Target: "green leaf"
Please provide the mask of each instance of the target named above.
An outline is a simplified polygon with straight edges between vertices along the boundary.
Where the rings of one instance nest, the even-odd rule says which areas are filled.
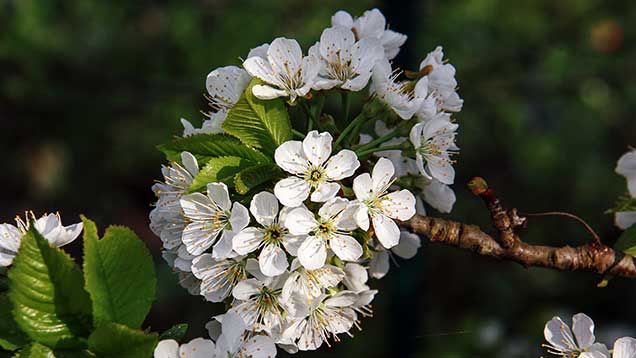
[[[190,136],[176,138],[168,143],[157,146],[166,156],[169,161],[181,162],[181,152],[187,151],[194,155],[201,166],[206,163],[212,158],[216,157],[233,156],[247,159],[257,163],[265,163],[272,162],[271,158],[254,149],[250,148],[243,144],[237,138],[224,134],[198,134]]]
[[[38,343],[34,343],[19,351],[13,358],[55,358],[55,356],[50,348],[47,347]]]
[[[211,158],[206,165],[202,168],[198,174],[193,180],[189,189],[190,192],[198,191],[205,188],[209,182],[223,182],[227,184],[231,187],[234,185],[234,176],[239,172],[249,167],[257,165],[257,163],[238,157],[231,156],[225,157]]]
[[[187,332],[188,328],[188,324],[183,323],[185,324],[179,324],[175,325],[161,334],[158,339],[161,340],[172,339],[177,341],[181,341]]]
[[[277,178],[281,173],[280,169],[275,164],[266,164],[264,165],[259,165],[247,168],[237,173],[234,179],[235,187],[237,192],[244,195],[254,188]]]
[[[84,271],[87,290],[93,301],[93,311],[95,327],[107,322],[116,322],[135,328],[140,327],[149,311],[154,300],[156,287],[156,277],[152,257],[143,242],[129,229],[122,227],[112,226],[107,229],[103,238],[99,241],[95,223],[82,216],[85,228],[84,235]]]
[[[13,351],[25,345],[29,342],[28,338],[25,334],[21,332],[14,319],[11,313],[12,305],[5,293],[0,296],[0,347],[6,350]]]
[[[635,224],[625,230],[619,238],[614,246],[615,250],[621,251],[626,254],[631,256],[636,257],[636,224]]]
[[[292,139],[291,125],[287,108],[283,99],[279,98],[270,100],[261,100],[255,97],[252,93],[252,87],[261,82],[254,78],[243,94],[235,105],[229,112],[223,124],[223,129],[228,133],[238,138],[245,144],[253,148],[260,150],[267,155],[272,157],[275,150],[281,143]]]
[[[98,327],[88,339],[89,349],[101,358],[129,358],[152,357],[156,345],[158,340],[156,334],[148,334],[140,330],[136,330],[116,323],[111,323]]]
[[[88,337],[92,325],[91,302],[88,294],[84,289],[84,281],[80,269],[68,255],[58,248],[52,246],[32,227],[24,237],[9,274],[9,298],[13,305],[13,315],[18,326],[33,340],[53,348],[70,348],[83,347],[84,343],[82,337]]]

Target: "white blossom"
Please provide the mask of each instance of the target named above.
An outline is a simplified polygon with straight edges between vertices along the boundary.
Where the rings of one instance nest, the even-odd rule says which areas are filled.
[[[616,172],[620,175],[624,176],[627,182],[628,190],[631,197],[636,199],[636,150],[631,150],[623,155],[619,160],[616,167]],[[636,223],[636,211],[622,211],[615,214],[615,221],[617,226],[623,230],[628,228]]]
[[[577,356],[581,353],[586,352],[599,352],[609,358],[609,353],[605,345],[600,343],[595,343],[594,328],[594,323],[591,318],[581,312],[573,316],[572,321],[572,329],[558,317],[554,317],[545,324],[544,333],[545,338],[548,343],[546,346],[549,353],[566,357]],[[590,357],[596,357],[593,353]]]
[[[294,175],[276,182],[274,190],[275,195],[284,206],[297,207],[311,195],[310,200],[316,202],[324,202],[334,197],[340,189],[340,185],[336,181],[352,176],[360,164],[356,154],[350,150],[342,150],[335,155],[331,157],[333,137],[327,132],[319,133],[315,131],[310,131],[302,142],[298,141],[288,141],[282,144],[276,149],[274,157],[277,165],[287,172]]]
[[[382,47],[378,40],[369,38],[356,41],[355,36],[351,29],[343,26],[335,26],[324,30],[318,43],[311,47],[309,51],[310,55],[321,59],[321,66],[318,78],[313,88],[320,90],[325,90],[336,87],[357,92],[366,86],[371,76],[373,66],[377,60],[381,59],[384,55]]]
[[[253,94],[260,99],[271,99],[279,97],[289,97],[292,102],[298,97],[303,97],[310,91],[316,80],[320,67],[320,60],[313,56],[303,57],[302,51],[296,40],[283,38],[277,38],[268,46],[266,59],[259,56],[250,57],[242,64],[248,73],[266,83],[262,85],[255,85],[252,89]]]
[[[354,19],[347,11],[339,11],[332,16],[332,26],[342,26],[351,29],[355,34],[357,39],[370,39],[379,40],[383,47],[386,58],[390,60],[397,56],[401,46],[405,43],[407,36],[388,29],[386,25],[386,20],[383,14],[377,9],[373,9],[364,12],[363,16]]]
[[[385,103],[401,118],[405,120],[411,119],[415,113],[419,110],[427,99],[428,95],[428,87],[427,82],[421,80],[414,84],[412,81],[399,81],[398,78],[401,74],[401,71],[393,71],[387,59],[376,62],[373,68],[372,79],[370,89],[370,93],[378,98]]]
[[[199,255],[204,252],[214,244],[213,253],[214,258],[224,258],[232,256],[232,239],[236,233],[241,231],[249,222],[249,214],[247,208],[237,202],[231,203],[227,186],[223,183],[208,183],[207,188],[207,195],[195,193],[184,196],[179,200],[185,216],[190,222],[183,231],[182,240],[190,254]]]
[[[438,110],[444,110],[453,112],[457,112],[461,110],[463,104],[463,100],[459,96],[456,91],[457,83],[455,76],[456,71],[453,65],[444,62],[443,58],[444,56],[442,47],[438,46],[433,52],[429,53],[425,59],[420,63],[420,73],[427,73],[423,80],[426,80],[431,95],[434,99],[437,106]]]
[[[374,166],[372,174],[364,173],[355,178],[353,182],[353,189],[358,202],[355,218],[359,227],[364,230],[368,230],[370,226],[369,216],[376,235],[381,244],[386,248],[390,248],[398,244],[400,234],[398,226],[393,219],[408,220],[415,214],[415,198],[411,192],[405,189],[388,193],[389,187],[394,183],[394,166],[387,158],[380,158]]]
[[[221,327],[220,334],[216,341],[216,353],[215,358],[275,358],[277,353],[276,347],[271,338],[265,335],[255,335],[250,331],[241,317],[234,312],[229,312],[220,317]]]
[[[452,188],[436,179],[429,180],[423,187],[418,197],[417,198],[416,207],[418,214],[425,215],[426,212],[424,208],[423,201],[424,201],[432,207],[442,213],[450,213],[456,201],[456,196]]]
[[[450,122],[448,115],[444,113],[440,113],[433,119],[429,121],[416,124],[411,130],[410,135],[410,139],[416,150],[416,161],[421,174],[429,179],[435,178],[444,184],[453,185],[455,173],[450,156],[459,150],[455,144],[455,138],[458,125],[454,123]]]
[[[233,250],[241,255],[246,255],[259,249],[262,249],[258,256],[260,269],[264,274],[271,277],[281,275],[288,267],[287,256],[285,250],[295,257],[300,243],[304,240],[303,236],[291,235],[283,224],[288,213],[291,209],[285,206],[279,213],[279,205],[278,201],[274,195],[268,192],[261,192],[253,196],[250,206],[250,211],[261,227],[247,227],[237,234],[233,239]]]
[[[167,340],[163,340],[159,342],[154,351],[154,358],[209,358],[214,357],[215,351],[215,344],[211,340],[200,338],[196,338],[186,344],[180,345],[176,341],[171,339]]]
[[[337,257],[344,261],[356,261],[361,257],[363,250],[359,242],[348,234],[357,227],[354,217],[354,213],[358,209],[345,199],[337,197],[329,200],[319,209],[317,218],[312,212],[302,207],[296,208],[288,214],[285,225],[293,235],[309,235],[298,249],[298,258],[303,267],[309,270],[320,269],[325,263],[330,248]]]
[[[384,247],[378,247],[374,255],[369,264],[368,270],[371,277],[378,279],[382,278],[388,273],[390,266],[391,255],[394,254],[403,259],[410,259],[414,257],[421,246],[421,240],[419,236],[415,234],[402,230],[400,232],[400,239],[398,244],[389,250],[384,249]]]
[[[341,269],[335,266],[326,264],[319,269],[311,270],[305,269],[300,263],[298,259],[294,259],[291,265],[292,272],[286,280],[281,293],[281,299],[288,313],[293,317],[297,317],[301,316],[305,309],[311,306],[312,301],[324,294],[326,289],[337,286],[345,276],[345,272]]]
[[[192,274],[201,281],[200,286],[200,294],[205,297],[208,301],[215,302],[221,302],[230,295],[236,284],[247,278],[246,271],[246,263],[241,258],[217,260],[210,254],[204,254],[193,259],[192,268]]]

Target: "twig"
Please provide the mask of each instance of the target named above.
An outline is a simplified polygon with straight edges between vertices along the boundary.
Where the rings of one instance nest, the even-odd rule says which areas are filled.
[[[553,211],[554,212],[530,213],[523,213],[523,216],[539,217],[552,216],[561,216],[570,218],[575,220],[582,224],[585,228],[592,236],[597,244],[601,245],[602,244],[600,236],[594,231],[588,223],[581,218],[573,214],[565,212]]]

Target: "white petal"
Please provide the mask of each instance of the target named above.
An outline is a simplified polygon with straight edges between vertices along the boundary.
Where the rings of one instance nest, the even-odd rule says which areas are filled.
[[[327,254],[327,248],[325,243],[323,239],[315,236],[309,236],[303,243],[300,247],[298,251],[298,258],[300,262],[305,268],[309,270],[313,270],[321,268],[324,264],[326,260]]]
[[[613,358],[636,358],[636,339],[629,337],[624,337],[619,339],[614,343]]]
[[[563,351],[570,351],[575,344],[574,338],[570,329],[559,317],[555,317],[547,322],[544,329],[544,336],[546,340],[554,347],[559,348]]]
[[[214,246],[213,245],[212,256],[216,259],[224,259],[232,257],[237,255],[232,251],[233,239],[234,234],[232,231],[224,230],[220,238]]]
[[[277,98],[281,97],[285,97],[289,95],[288,92],[284,91],[268,85],[254,85],[252,88],[252,94],[258,98],[264,100],[268,100]]]
[[[302,148],[302,142],[298,141],[287,141],[280,145],[275,151],[274,158],[278,166],[284,170],[292,174],[302,174],[306,171],[309,164],[307,158],[306,158]]]
[[[360,163],[355,152],[348,150],[342,150],[333,156],[327,161],[325,169],[325,173],[330,180],[340,180],[352,176],[359,167]]]
[[[362,255],[363,249],[359,242],[352,237],[347,235],[335,234],[331,236],[329,243],[330,247],[339,258],[344,261],[355,261],[359,259]]]
[[[220,232],[220,229],[210,229],[210,223],[205,221],[194,221],[187,225],[183,232],[181,239],[186,246],[189,253],[193,255],[199,255],[205,251],[214,244]]]
[[[330,220],[335,218],[339,214],[349,206],[349,201],[346,199],[338,197],[335,197],[324,203],[317,213],[322,218],[326,220]]]
[[[359,203],[355,215],[355,219],[357,224],[362,230],[366,231],[370,228],[370,223],[368,211],[367,207],[363,204]]]
[[[379,193],[388,188],[389,183],[393,177],[395,172],[394,167],[391,161],[385,158],[380,158],[375,165],[373,169],[372,174],[373,188],[374,192]]]
[[[246,255],[256,250],[260,245],[263,242],[264,234],[262,230],[252,227],[248,227],[243,230],[233,237],[232,242],[232,249],[236,252],[241,255]]]
[[[202,221],[207,220],[213,218],[216,212],[213,208],[209,198],[201,193],[193,193],[188,195],[184,195],[180,200],[180,204],[186,217],[193,220]]]
[[[396,223],[390,218],[381,214],[377,214],[372,217],[373,226],[377,237],[383,247],[389,249],[398,244],[400,235],[399,229]]]
[[[199,172],[199,168],[197,160],[195,156],[188,152],[182,152],[181,155],[182,162],[184,166],[190,173],[194,178]]]
[[[179,344],[174,340],[163,340],[159,342],[154,351],[154,358],[179,358]]]
[[[419,123],[418,123],[412,127],[410,132],[409,139],[416,149],[422,146],[422,133],[424,128],[426,124],[426,122],[421,122]]]
[[[371,197],[373,193],[373,182],[369,173],[363,173],[355,178],[353,182],[353,189],[357,199],[363,201]]]
[[[268,226],[272,224],[275,220],[279,210],[279,204],[274,194],[265,191],[259,193],[254,196],[250,204],[250,211],[258,223],[264,226]]]
[[[444,184],[450,185],[454,183],[455,171],[447,155],[442,157],[435,157],[431,160],[427,160],[427,167],[431,174],[431,176],[438,180]]]
[[[372,277],[376,279],[380,279],[384,277],[388,272],[390,267],[389,262],[389,255],[387,251],[383,250],[382,251],[375,253],[369,265],[369,273]]]
[[[271,358],[275,357],[277,353],[275,344],[270,337],[261,335],[257,335],[259,336],[254,336],[246,341],[241,353],[244,357],[257,358]]]
[[[334,221],[334,223],[337,229],[346,231],[350,231],[354,230],[358,228],[357,217],[356,217],[359,211],[359,206],[355,203],[351,204],[348,204],[337,216]]]
[[[573,321],[572,329],[578,344],[579,348],[585,349],[590,347],[594,343],[595,339],[594,332],[594,323],[590,317],[582,313],[580,313],[573,316],[572,323]]]
[[[369,289],[366,283],[368,280],[368,273],[366,268],[359,264],[353,263],[346,264],[344,269],[345,275],[343,282],[348,289],[355,292],[358,292]]]
[[[287,257],[283,249],[279,246],[270,244],[265,246],[259,256],[259,265],[261,270],[264,274],[268,276],[273,277],[280,275],[285,272],[288,266]]]
[[[232,232],[238,232],[245,228],[249,223],[250,219],[248,210],[245,206],[238,202],[235,202],[232,207],[231,214],[229,219]]]
[[[336,195],[340,189],[340,185],[338,183],[328,182],[321,182],[318,186],[314,192],[312,193],[310,198],[312,202],[325,202],[336,196]]]
[[[340,26],[328,28],[322,32],[320,39],[320,55],[329,63],[337,63],[341,64],[349,58],[351,58],[351,49],[355,42],[355,37],[349,26],[349,28]]]
[[[615,215],[615,222],[618,227],[624,230],[635,224],[636,224],[636,211],[631,211],[629,212],[617,212]]]
[[[0,224],[0,248],[13,252],[17,252],[20,246],[21,240],[21,236],[20,232],[17,227],[10,224]]]
[[[346,307],[350,306],[356,302],[358,296],[354,292],[350,291],[340,291],[333,296],[325,300],[324,304],[330,307]]]
[[[434,208],[443,213],[450,213],[456,200],[455,192],[447,185],[443,184],[437,180],[434,180],[422,190],[422,194],[426,202]]]
[[[231,203],[228,190],[227,185],[223,183],[213,183],[208,183],[207,188],[208,197],[215,203],[224,211],[229,211],[231,207]]]
[[[318,166],[322,165],[328,159],[331,154],[333,137],[327,132],[319,133],[315,130],[309,132],[303,141],[303,150],[306,157],[313,165]]]
[[[627,179],[628,187],[631,196],[636,198],[636,149],[626,153],[621,157],[617,163],[616,170],[617,173],[623,176]]]
[[[290,211],[285,220],[284,225],[289,231],[293,235],[305,235],[316,229],[318,225],[313,213],[303,207],[300,207]]]
[[[267,58],[267,52],[269,48],[269,43],[265,43],[263,44],[251,49],[248,54],[247,58],[254,57],[256,56],[265,59]]]
[[[366,37],[379,38],[381,37],[385,30],[386,24],[386,19],[378,9],[366,10],[363,15],[356,20],[354,25],[358,32],[359,37],[362,38]]]
[[[280,180],[276,184],[274,190],[275,195],[283,205],[291,207],[298,207],[306,200],[310,192],[310,185],[303,179],[296,177],[291,177]]]
[[[249,58],[243,62],[243,66],[250,75],[258,78],[265,82],[273,84],[277,86],[281,86],[282,84],[280,80],[275,76],[271,67],[267,60],[259,57],[254,56]]]
[[[301,69],[303,56],[300,46],[296,40],[284,38],[277,38],[271,43],[267,52],[267,58],[274,72],[281,74],[285,74],[289,75],[294,74]]]
[[[284,235],[283,240],[283,244],[288,253],[293,256],[297,256],[297,253],[298,249],[306,237],[303,235]]]
[[[179,349],[179,358],[208,358],[212,357],[215,353],[215,344],[211,340],[200,338],[196,338],[186,344],[183,344]]]
[[[341,10],[339,11],[338,11],[332,16],[331,20],[332,26],[343,26],[348,28],[352,28],[353,26],[353,18],[348,12]]]
[[[240,282],[236,285],[232,291],[233,297],[239,300],[246,301],[252,296],[257,295],[263,287],[263,283],[256,279],[248,279]]]
[[[393,192],[385,196],[381,202],[383,213],[389,217],[404,221],[409,219],[415,215],[415,196],[409,191],[405,189],[399,191]]]
[[[242,338],[243,334],[247,328],[242,318],[237,314],[233,312],[229,312],[224,315],[222,323],[222,334],[217,342],[217,345],[221,344],[233,353],[237,352],[242,342]]]
[[[415,234],[405,231],[401,231],[400,236],[400,240],[398,244],[391,249],[393,253],[400,257],[405,259],[409,259],[415,256],[417,252],[421,245],[421,240],[419,236]]]

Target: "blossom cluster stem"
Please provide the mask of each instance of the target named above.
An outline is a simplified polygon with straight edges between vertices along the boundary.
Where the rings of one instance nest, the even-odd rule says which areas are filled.
[[[362,111],[357,117],[353,119],[341,133],[334,143],[334,146],[338,146],[347,136],[358,124],[358,123],[363,122],[366,118],[366,117]]]
[[[373,148],[362,150],[360,149],[356,150],[356,154],[360,157],[376,152],[390,150],[398,150],[402,149],[402,144],[398,144],[396,145],[386,146]]]
[[[356,152],[363,151],[365,151],[371,148],[373,148],[387,141],[396,137],[401,133],[400,127],[396,128],[392,131],[356,149]]]

